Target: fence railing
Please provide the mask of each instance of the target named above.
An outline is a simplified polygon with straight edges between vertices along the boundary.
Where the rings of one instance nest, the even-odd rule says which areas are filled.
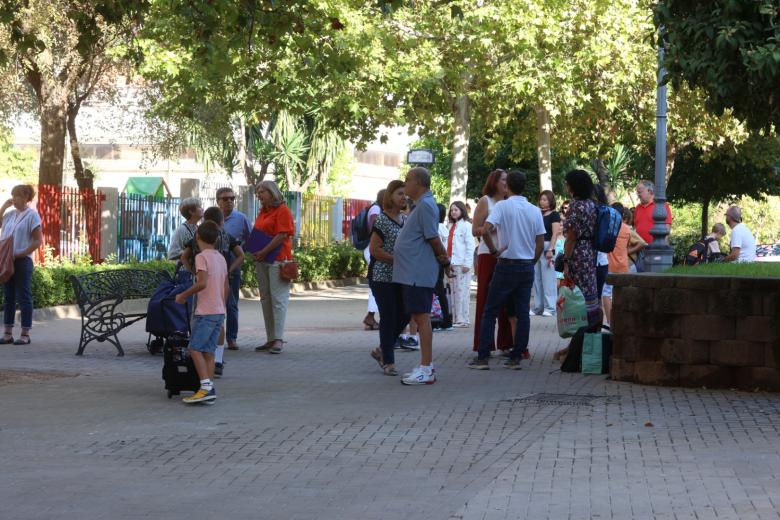
[[[101,218],[104,195],[97,190],[54,185],[39,185],[37,191],[36,208],[48,225],[42,226],[43,244],[59,244],[59,256],[74,261],[78,258],[88,256],[95,262],[100,262],[101,228]],[[60,209],[59,214],[45,211],[42,204],[55,208],[58,202]],[[44,258],[43,248],[39,253],[39,261]]]
[[[120,194],[117,215],[117,258],[121,262],[134,258],[143,261],[165,257],[173,233],[183,219],[179,213],[180,198],[157,199],[138,195]],[[297,192],[284,192],[285,200],[293,215],[295,223],[294,246],[321,246],[336,241],[349,240],[351,235],[351,222],[360,210],[369,205],[372,201],[305,194]],[[236,209],[247,215],[252,223],[260,209],[260,202],[256,199],[253,187],[242,186],[237,189]],[[205,206],[213,204],[213,193],[211,199],[203,200]]]
[[[118,199],[117,224],[117,257],[120,262],[126,261],[132,258],[142,261],[154,259],[165,258],[171,238],[174,232],[183,219],[179,212],[180,198],[155,199],[154,197],[122,193]]]

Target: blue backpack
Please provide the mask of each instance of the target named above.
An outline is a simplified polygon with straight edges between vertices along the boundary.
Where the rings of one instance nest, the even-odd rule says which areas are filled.
[[[615,247],[617,238],[622,224],[622,216],[614,209],[606,205],[597,205],[597,217],[594,238],[594,246],[597,251],[605,253],[609,253],[613,251]]]
[[[354,218],[351,223],[351,237],[353,246],[357,249],[362,250],[369,246],[371,231],[368,226],[368,211],[376,204],[371,204],[371,205],[362,209]]]
[[[190,316],[192,308],[192,298],[189,298],[185,305],[180,305],[175,302],[176,295],[186,290],[193,285],[192,274],[179,265],[173,277],[162,282],[150,299],[147,310],[146,331],[156,336],[167,337],[177,333],[188,336],[190,331]]]

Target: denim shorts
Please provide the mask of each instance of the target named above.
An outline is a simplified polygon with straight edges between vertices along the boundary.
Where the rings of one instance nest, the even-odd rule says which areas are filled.
[[[414,314],[431,313],[434,290],[434,288],[421,287],[417,286],[402,285],[402,296],[404,308],[404,312],[408,314]]]
[[[193,317],[191,338],[189,344],[189,348],[195,351],[206,353],[215,353],[222,323],[225,317],[225,314],[216,314],[212,315],[196,315]]]

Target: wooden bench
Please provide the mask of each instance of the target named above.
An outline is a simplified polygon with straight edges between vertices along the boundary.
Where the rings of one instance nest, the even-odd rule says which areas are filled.
[[[118,332],[128,326],[146,317],[147,312],[125,313],[117,311],[118,306],[125,300],[150,298],[163,280],[171,278],[167,272],[141,269],[118,269],[85,274],[70,277],[81,313],[82,322],[80,343],[76,355],[82,355],[87,344],[94,340],[101,342],[108,341],[114,345],[118,351],[118,356],[123,356],[124,352],[117,336]]]

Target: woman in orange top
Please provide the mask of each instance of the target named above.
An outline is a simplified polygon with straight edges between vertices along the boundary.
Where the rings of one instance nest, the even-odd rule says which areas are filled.
[[[266,343],[257,347],[255,351],[266,351],[273,354],[280,354],[282,350],[285,323],[290,291],[290,283],[281,278],[280,273],[282,263],[293,259],[292,254],[291,239],[295,231],[293,218],[276,183],[272,181],[261,181],[256,188],[256,195],[262,205],[255,222],[254,227],[273,237],[268,245],[253,255],[260,294],[267,339]],[[266,262],[264,257],[281,244],[281,249],[274,262]]]

